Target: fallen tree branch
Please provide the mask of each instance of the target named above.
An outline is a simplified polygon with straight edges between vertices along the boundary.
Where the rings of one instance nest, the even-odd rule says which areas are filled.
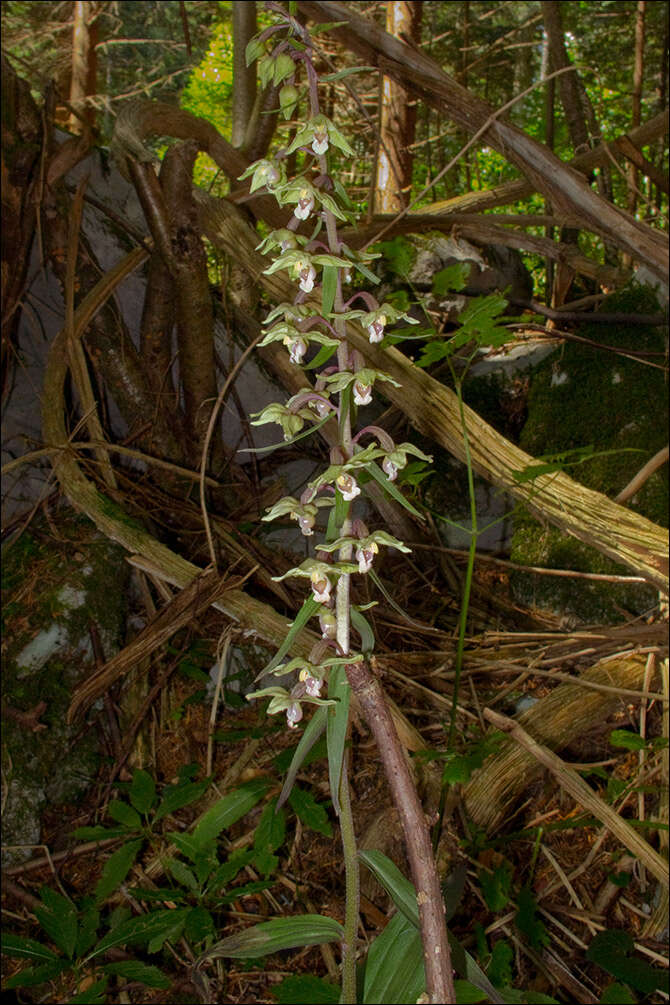
[[[483,711],[483,716],[497,728],[507,733],[539,762],[550,770],[561,786],[581,805],[605,825],[617,839],[635,855],[666,888],[670,884],[670,877],[668,864],[650,845],[639,836],[636,831],[594,792],[575,770],[545,746],[537,741],[517,722],[486,707]]]
[[[484,478],[507,491],[540,519],[544,519],[643,576],[645,581],[667,594],[668,580],[667,531],[641,516],[573,480],[563,472],[538,477],[531,483],[519,483],[514,474],[534,464],[534,459],[497,432],[465,404],[463,408],[473,467]],[[460,409],[456,394],[410,362],[402,353],[393,347],[381,349],[373,345],[352,324],[347,325],[347,340],[377,369],[390,375],[401,385],[384,384],[384,394],[406,414],[415,428],[464,462],[465,451]],[[293,285],[279,273],[264,275],[266,262],[255,249],[256,236],[234,207],[222,200],[216,200],[201,193],[202,227],[211,241],[241,262],[275,302],[290,300],[294,295]],[[305,375],[300,373],[302,387],[308,382]]]
[[[386,32],[373,22],[340,3],[321,0],[299,0],[298,6],[302,13],[318,22],[342,21],[346,24],[331,31],[348,49],[357,53],[388,76],[414,91],[470,134],[478,131],[490,120],[483,140],[523,172],[535,188],[549,199],[556,213],[567,216],[577,214],[583,226],[630,254],[635,261],[642,261],[663,281],[667,281],[668,251],[666,237],[609,203],[592,190],[583,175],[567,166],[547,148],[504,119],[499,119],[492,108],[453,79],[430,57]]]

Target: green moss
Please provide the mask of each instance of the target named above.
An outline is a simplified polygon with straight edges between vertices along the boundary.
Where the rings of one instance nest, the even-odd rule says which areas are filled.
[[[569,475],[586,486],[614,498],[648,460],[667,443],[668,406],[664,371],[600,348],[568,342],[543,362],[533,375],[528,402],[528,418],[521,435],[521,448],[536,457],[593,446],[594,458],[566,469]],[[653,606],[656,596],[650,588],[516,574],[512,583],[517,597],[523,602],[575,615],[584,621],[601,622],[620,620],[624,612],[639,613]],[[511,558],[522,564],[624,575],[632,573],[578,541],[552,528],[545,528],[523,512],[516,518]],[[576,333],[602,345],[662,354],[666,351],[664,329],[641,326],[583,324]],[[627,505],[658,524],[668,526],[668,465],[662,466]],[[634,284],[602,301],[602,312],[658,313],[655,295],[647,288]]]

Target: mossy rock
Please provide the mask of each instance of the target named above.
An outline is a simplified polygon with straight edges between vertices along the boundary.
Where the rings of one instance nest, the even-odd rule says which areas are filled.
[[[653,455],[667,443],[668,409],[667,389],[663,370],[593,346],[568,341],[537,368],[533,375],[528,401],[528,418],[520,436],[520,447],[536,458],[575,450],[572,460],[579,461],[591,449],[593,456],[564,468],[572,478],[613,499]],[[654,606],[656,595],[652,589],[641,585],[612,584],[517,573],[511,583],[518,601],[573,616],[585,622],[617,622],[628,613],[639,614]],[[632,570],[618,565],[591,548],[553,528],[546,528],[523,511],[515,520],[511,559],[520,564],[631,576]],[[578,334],[602,345],[660,354],[665,352],[665,335],[663,327],[587,324],[580,327]],[[626,505],[662,526],[668,526],[668,465],[658,470]],[[657,313],[659,308],[652,290],[633,284],[602,301],[602,312]]]
[[[123,636],[128,568],[123,550],[99,535],[89,521],[64,508],[57,513],[51,525],[38,517],[18,539],[3,549],[2,580],[3,660],[2,763],[8,791],[3,818],[5,845],[33,845],[39,842],[41,813],[46,806],[77,801],[96,777],[100,756],[98,730],[66,725],[66,715],[73,687],[96,668],[89,631],[92,623],[97,626],[106,659],[118,651]],[[30,848],[3,851],[4,865],[30,857]]]

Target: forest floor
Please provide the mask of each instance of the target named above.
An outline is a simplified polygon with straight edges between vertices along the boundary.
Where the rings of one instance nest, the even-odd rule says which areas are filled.
[[[390,557],[381,573],[410,622],[383,601],[368,613],[378,640],[374,665],[414,736],[412,760],[427,814],[436,825],[443,796],[438,857],[443,876],[461,889],[449,928],[497,985],[524,989],[527,1001],[665,1001],[668,996],[648,988],[651,965],[661,987],[667,980],[667,926],[651,923],[662,902],[659,883],[599,821],[586,813],[546,769],[533,774],[504,809],[504,824],[491,830],[473,820],[466,795],[470,776],[484,768],[485,707],[511,715],[536,707],[553,689],[601,659],[636,653],[653,662],[651,681],[666,654],[665,627],[656,614],[614,627],[588,626],[567,630],[555,616],[520,608],[511,597],[506,567],[482,562],[475,574],[471,625],[458,697],[456,750],[445,756],[453,696],[453,671],[458,603],[428,574]],[[206,687],[221,635],[222,616],[210,608],[153,654],[148,684],[165,675],[168,681],[145,719],[131,758],[118,770],[113,724],[119,722],[119,692],[81,728],[101,733],[106,751],[95,780],[82,799],[46,809],[41,842],[27,862],[4,870],[3,929],[55,945],[37,925],[38,896],[46,884],[82,908],[97,886],[114,845],[100,846],[72,839],[75,828],[113,823],[106,814],[110,799],[126,797],[134,768],[148,769],[160,789],[188,775],[191,780],[214,779],[205,797],[157,822],[125,881],[99,907],[139,914],[180,904],[206,904],[214,920],[216,940],[255,923],[286,915],[316,913],[344,921],[344,877],[340,839],[330,800],[325,746],[317,746],[296,780],[302,799],[287,807],[284,829],[271,850],[276,857],[265,877],[249,862],[208,902],[165,873],[167,832],[185,831],[212,799],[259,778],[268,780],[263,800],[221,835],[227,861],[254,847],[256,828],[266,805],[277,796],[299,736],[230,689],[211,729],[212,698]],[[199,982],[192,963],[206,943],[185,936],[152,955],[141,949],[113,950],[108,958],[158,964],[171,981],[169,989],[151,989],[119,976],[96,998],[96,968],[85,964],[45,983],[18,991],[20,1001],[218,1002],[337,1001],[339,946],[308,947],[253,960],[213,960],[204,967],[209,987]],[[624,693],[575,737],[552,743],[567,764],[577,766],[603,800],[655,844],[652,822],[666,814],[659,847],[667,847],[667,805],[661,796],[667,781],[667,756],[657,738],[667,733],[659,701],[637,702]],[[397,822],[374,741],[354,709],[350,775],[359,847],[380,849],[408,874]],[[362,948],[384,928],[395,909],[388,897],[363,869],[360,936]],[[588,948],[602,930],[625,933],[630,951],[595,955]],[[287,977],[323,977],[334,986],[314,988],[293,986]],[[20,971],[26,963],[4,957],[4,980]],[[30,614],[31,595],[23,593],[22,617]],[[25,730],[40,729],[39,717],[25,723]],[[640,998],[625,997],[627,980]],[[454,568],[462,574],[462,558],[456,555]]]

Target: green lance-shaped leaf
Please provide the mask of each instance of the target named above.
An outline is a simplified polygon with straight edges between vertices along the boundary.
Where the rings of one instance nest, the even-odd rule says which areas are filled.
[[[42,905],[34,907],[34,912],[44,930],[63,953],[69,958],[73,957],[76,944],[78,928],[77,915],[77,909],[71,901],[59,893],[45,886],[40,891]]]
[[[351,624],[358,633],[361,639],[361,650],[364,655],[373,652],[375,644],[375,638],[373,630],[370,624],[360,611],[356,607],[352,605],[350,611]]]
[[[289,797],[299,771],[310,751],[326,729],[327,711],[326,707],[322,706],[317,708],[304,729],[295,751],[283,786],[277,801],[277,808],[281,807]],[[313,602],[316,607],[320,606],[314,600]]]
[[[131,868],[144,842],[144,838],[138,838],[123,845],[112,854],[105,864],[102,875],[96,886],[95,894],[98,905],[102,902],[122,884]]]
[[[155,815],[155,821],[159,821],[165,817],[197,801],[204,793],[211,782],[207,779],[200,782],[190,782],[166,787],[162,793],[162,798]]]
[[[118,925],[99,941],[87,958],[91,959],[102,954],[108,949],[123,945],[140,944],[147,944],[151,951],[158,951],[165,941],[175,941],[180,935],[190,908],[180,908],[173,910],[165,909],[156,911],[130,919]]]
[[[3,932],[0,937],[0,946],[3,954],[9,957],[30,960],[42,963],[51,963],[58,960],[57,955],[49,948],[36,940],[16,935],[10,932]]]
[[[165,990],[171,987],[171,981],[157,966],[145,964],[136,960],[129,960],[104,965],[103,969],[106,974],[123,978],[128,981],[138,982],[148,987]]]
[[[401,914],[396,914],[370,947],[365,968],[363,999],[364,1005],[375,1005],[380,1002],[417,1002],[425,990],[425,973],[420,932]]]
[[[304,601],[298,614],[291,625],[282,645],[273,658],[259,674],[256,680],[269,673],[278,665],[289,651],[299,633],[308,623],[313,616],[321,609],[321,605],[310,595]]]
[[[336,266],[331,265],[327,265],[323,267],[322,280],[322,288],[321,292],[322,300],[322,312],[324,316],[328,315],[333,309],[337,288],[337,281],[338,271]]]
[[[366,469],[370,474],[389,494],[393,498],[398,502],[406,509],[421,520],[425,522],[425,517],[408,501],[398,489],[393,482],[392,483],[375,463],[366,465]]]
[[[262,799],[270,784],[267,779],[254,779],[238,788],[228,795],[219,800],[202,816],[193,832],[193,840],[201,849],[218,836],[225,828],[229,827],[248,812]]]
[[[402,918],[418,935],[419,925],[419,917],[414,886],[386,856],[377,851],[359,852],[359,857],[371,870],[393,899],[400,913],[395,918]],[[493,986],[486,975],[473,958],[461,945],[451,932],[447,931],[452,957],[452,964],[461,977],[473,984],[481,990],[497,1005],[503,1005],[504,1000]],[[377,1001],[390,1000],[378,997]],[[404,1000],[396,998],[396,1002]]]
[[[51,961],[34,967],[27,967],[11,977],[6,978],[3,982],[3,989],[8,990],[24,987],[32,987],[49,982],[72,967],[71,961],[60,958],[56,958]]]
[[[206,960],[224,957],[237,958],[252,958],[269,955],[283,950],[330,942],[341,941],[344,935],[344,931],[341,925],[330,917],[318,915],[303,916],[275,919],[252,927],[229,936],[213,946],[196,961],[196,968]]]
[[[153,804],[156,797],[156,788],[154,779],[147,771],[140,769],[136,769],[133,774],[129,792],[130,801],[133,807],[141,814],[148,814]]]
[[[107,810],[108,816],[122,825],[129,830],[139,830],[142,826],[142,821],[138,811],[127,803],[121,800],[111,800],[108,805]]]
[[[330,671],[328,685],[328,694],[330,699],[338,699],[338,704],[328,710],[327,723],[327,743],[330,787],[333,804],[336,814],[340,815],[339,789],[341,780],[349,714],[349,707],[351,690],[348,683],[344,666],[339,666]],[[354,662],[353,658],[349,658],[349,662]],[[359,655],[358,659],[363,658]]]
[[[312,793],[296,786],[292,790],[289,799],[290,805],[304,825],[328,837],[332,837],[332,828],[324,805],[317,802]]]

